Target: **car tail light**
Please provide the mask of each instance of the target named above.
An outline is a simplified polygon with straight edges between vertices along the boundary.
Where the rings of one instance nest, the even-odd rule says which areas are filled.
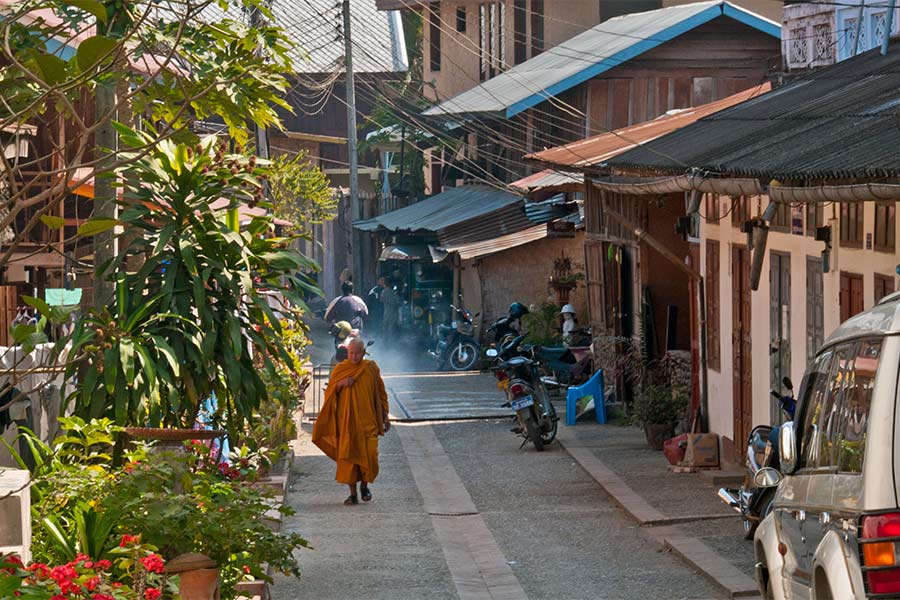
[[[500,381],[504,381],[510,378],[508,375],[505,371],[499,370],[498,369],[495,373],[495,378]]]
[[[525,395],[527,390],[526,386],[520,383],[517,383],[510,386],[509,390],[512,395],[516,397],[520,396]]]
[[[866,576],[868,594],[889,594],[900,593],[900,558],[897,553],[900,548],[900,512],[862,516],[860,523],[860,536],[859,540],[863,564],[862,569]]]

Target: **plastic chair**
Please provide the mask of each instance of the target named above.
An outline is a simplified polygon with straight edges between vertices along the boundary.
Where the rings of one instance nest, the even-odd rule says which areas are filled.
[[[575,425],[576,419],[576,404],[579,399],[588,396],[593,396],[596,418],[598,424],[606,424],[606,419],[605,404],[604,400],[605,396],[605,383],[602,369],[600,369],[585,383],[580,386],[574,387],[568,387],[566,395],[566,426]]]

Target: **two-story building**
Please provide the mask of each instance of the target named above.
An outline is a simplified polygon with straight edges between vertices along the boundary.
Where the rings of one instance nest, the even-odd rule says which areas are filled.
[[[593,181],[594,186],[606,192],[650,197],[663,190],[705,193],[695,212],[701,218],[696,238],[706,290],[706,343],[710,429],[723,435],[725,456],[738,457],[752,425],[779,421],[781,415],[767,393],[786,375],[797,381],[830,332],[846,319],[867,308],[896,289],[898,268],[896,203],[900,196],[900,164],[894,151],[900,141],[894,108],[900,100],[897,70],[900,48],[895,42],[884,57],[877,48],[828,67],[805,73],[776,90],[701,119],[696,123],[635,148],[608,161],[612,176]]]
[[[802,2],[784,2],[782,50],[786,74],[829,65],[882,45],[888,25],[888,3],[881,0],[863,0],[859,2],[840,3],[824,1]],[[900,32],[900,9],[895,8],[891,29],[891,35]]]
[[[423,114],[430,119],[452,122],[469,135],[465,161],[470,161],[501,181],[511,181],[526,173],[520,157],[526,153],[571,142],[592,135],[643,122],[670,111],[707,103],[755,86],[780,67],[780,25],[733,3],[715,1],[692,3],[614,17],[488,79],[455,96],[439,102]]]

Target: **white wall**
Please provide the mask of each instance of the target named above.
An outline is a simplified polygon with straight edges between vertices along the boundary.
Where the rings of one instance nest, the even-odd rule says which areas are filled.
[[[806,366],[806,256],[819,257],[825,245],[809,236],[770,231],[767,248],[758,290],[751,293],[752,373],[753,424],[767,423],[771,420],[769,393],[771,374],[769,349],[770,339],[770,288],[769,275],[771,250],[790,253],[791,277],[790,297],[791,301],[791,376],[798,387]],[[710,430],[733,440],[733,416],[732,279],[731,266],[732,244],[746,244],[746,235],[732,225],[730,216],[724,216],[719,224],[701,223],[701,270],[706,273],[706,239],[712,239],[720,241],[720,264],[719,283],[721,371],[709,370]],[[897,254],[872,250],[841,248],[839,240],[839,206],[831,205],[825,208],[825,222],[832,225],[834,239],[831,260],[831,270],[823,276],[824,300],[824,329],[825,339],[840,323],[840,270],[863,274],[865,309],[874,305],[874,274],[891,275],[897,285],[895,270],[900,259]],[[873,233],[875,204],[867,201],[864,208],[863,238]],[[751,216],[755,216],[768,204],[768,198],[763,196],[751,202]],[[719,197],[720,214],[726,214],[731,205],[729,197]]]

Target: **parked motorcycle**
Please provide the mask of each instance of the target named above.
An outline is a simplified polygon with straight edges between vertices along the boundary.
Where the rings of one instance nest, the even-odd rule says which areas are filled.
[[[523,303],[515,302],[510,305],[507,316],[497,320],[489,327],[488,332],[494,335],[494,343],[497,348],[505,345],[511,340],[520,335],[521,318],[528,313],[528,309]]]
[[[538,369],[538,363],[522,354],[527,351],[520,350],[520,346],[525,336],[521,334],[497,349],[492,348],[487,351],[488,356],[499,361],[492,369],[500,387],[506,394],[508,402],[503,405],[510,407],[515,413],[517,425],[512,431],[524,437],[523,446],[530,440],[537,451],[542,451],[545,445],[551,443],[556,437],[558,426],[558,417],[542,381]]]
[[[474,335],[474,318],[478,316],[463,308],[450,305],[455,318],[449,326],[442,324],[438,324],[435,348],[428,353],[436,360],[438,370],[442,370],[448,366],[455,371],[465,371],[474,368],[481,356],[481,347]]]
[[[720,488],[717,495],[725,503],[730,506],[742,516],[745,539],[752,539],[759,524],[772,510],[777,484],[771,483],[780,479],[773,477],[779,467],[778,427],[761,425],[754,428],[748,436],[747,447],[747,461],[748,475],[742,488]],[[786,376],[782,382],[788,393],[784,395],[772,390],[771,395],[778,399],[780,407],[788,420],[793,420],[796,404],[794,397],[792,381]]]

